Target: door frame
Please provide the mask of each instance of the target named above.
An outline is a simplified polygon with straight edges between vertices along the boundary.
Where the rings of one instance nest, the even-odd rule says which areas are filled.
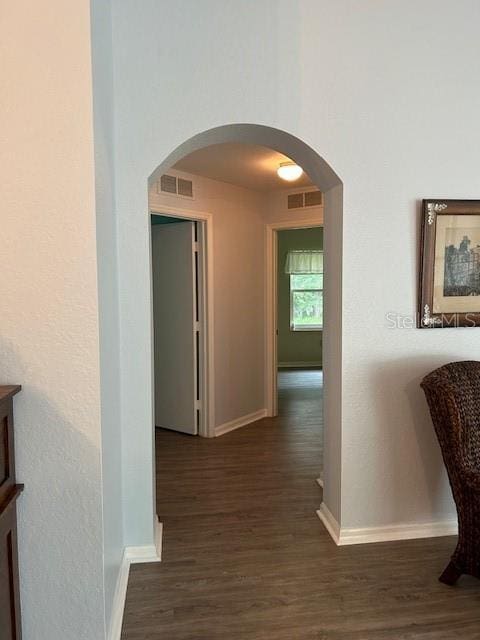
[[[309,216],[304,216],[300,219],[284,220],[267,224],[265,228],[266,281],[266,299],[265,318],[266,322],[265,359],[265,400],[267,416],[272,417],[276,416],[278,412],[278,392],[277,385],[278,363],[278,340],[277,336],[278,322],[278,231],[285,229],[296,229],[320,227],[324,227],[323,205],[312,211]]]
[[[215,392],[214,357],[214,342],[213,257],[213,233],[212,214],[195,210],[159,205],[151,205],[149,209],[150,214],[177,218],[202,223],[202,233],[199,240],[202,246],[201,255],[201,289],[203,293],[201,307],[201,323],[204,329],[202,333],[201,346],[201,401],[202,411],[198,435],[204,437],[215,437]],[[153,289],[151,239],[151,223],[149,227],[150,269],[150,317],[152,336],[154,327],[153,316]],[[151,349],[153,426],[155,429],[155,398],[154,391],[155,377],[154,354],[154,342],[152,341]]]

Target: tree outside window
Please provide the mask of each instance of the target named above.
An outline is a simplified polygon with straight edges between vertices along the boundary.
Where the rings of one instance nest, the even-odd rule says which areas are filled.
[[[291,330],[296,331],[321,330],[323,326],[323,273],[310,273],[306,274],[290,274],[290,324]]]

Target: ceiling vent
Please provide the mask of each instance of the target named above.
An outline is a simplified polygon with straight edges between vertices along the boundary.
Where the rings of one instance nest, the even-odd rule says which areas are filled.
[[[160,179],[160,191],[170,193],[177,194],[177,178],[166,174],[163,174]]]
[[[304,194],[302,193],[297,193],[295,194],[289,194],[288,197],[288,209],[304,208]]]
[[[158,193],[166,193],[191,198],[193,198],[193,185],[192,181],[163,173],[158,184]]]
[[[289,194],[287,201],[287,209],[294,209],[318,206],[322,205],[322,193],[318,189],[313,191],[308,191],[299,193]]]
[[[180,178],[178,178],[177,183],[177,191],[178,195],[182,195],[183,196],[193,198],[193,186],[192,181]]]

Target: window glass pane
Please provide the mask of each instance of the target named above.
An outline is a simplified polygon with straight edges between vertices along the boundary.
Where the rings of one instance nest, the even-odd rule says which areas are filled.
[[[292,291],[292,327],[311,326],[323,326],[323,295],[321,291]]]
[[[292,290],[297,289],[323,289],[323,274],[309,274],[293,275],[293,273],[290,277],[291,287]]]

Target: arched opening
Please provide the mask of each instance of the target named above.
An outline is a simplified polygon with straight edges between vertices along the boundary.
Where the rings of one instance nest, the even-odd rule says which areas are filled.
[[[343,187],[339,178],[324,159],[301,140],[280,130],[260,125],[244,124],[233,124],[219,127],[200,133],[177,147],[155,170],[149,178],[149,191],[155,188],[163,175],[167,174],[171,168],[188,155],[211,146],[232,143],[262,146],[284,154],[302,167],[313,183],[323,193],[324,263],[325,283],[324,287],[323,352],[324,399],[323,404],[324,430],[323,502],[319,514],[333,538],[337,536],[336,525],[341,519],[341,497],[340,492],[341,470],[341,394],[342,390],[341,351],[342,322],[341,311],[342,220]],[[268,305],[268,297],[273,295],[274,288],[266,271],[266,324],[267,330],[265,348],[266,371],[269,372],[268,362],[273,362],[275,347],[273,305]],[[186,205],[170,209],[164,207],[152,212],[157,215],[178,216],[206,224],[202,233],[208,234],[208,211],[195,216]],[[266,224],[265,228],[266,252],[271,251],[275,226]],[[266,374],[266,396],[273,387],[273,377]],[[298,224],[298,217],[295,213],[291,215],[293,224]],[[207,401],[212,406],[214,400],[212,392]],[[152,352],[154,339],[152,326],[151,338]],[[270,411],[274,412],[274,405],[270,400]],[[152,364],[152,378],[155,369]]]

